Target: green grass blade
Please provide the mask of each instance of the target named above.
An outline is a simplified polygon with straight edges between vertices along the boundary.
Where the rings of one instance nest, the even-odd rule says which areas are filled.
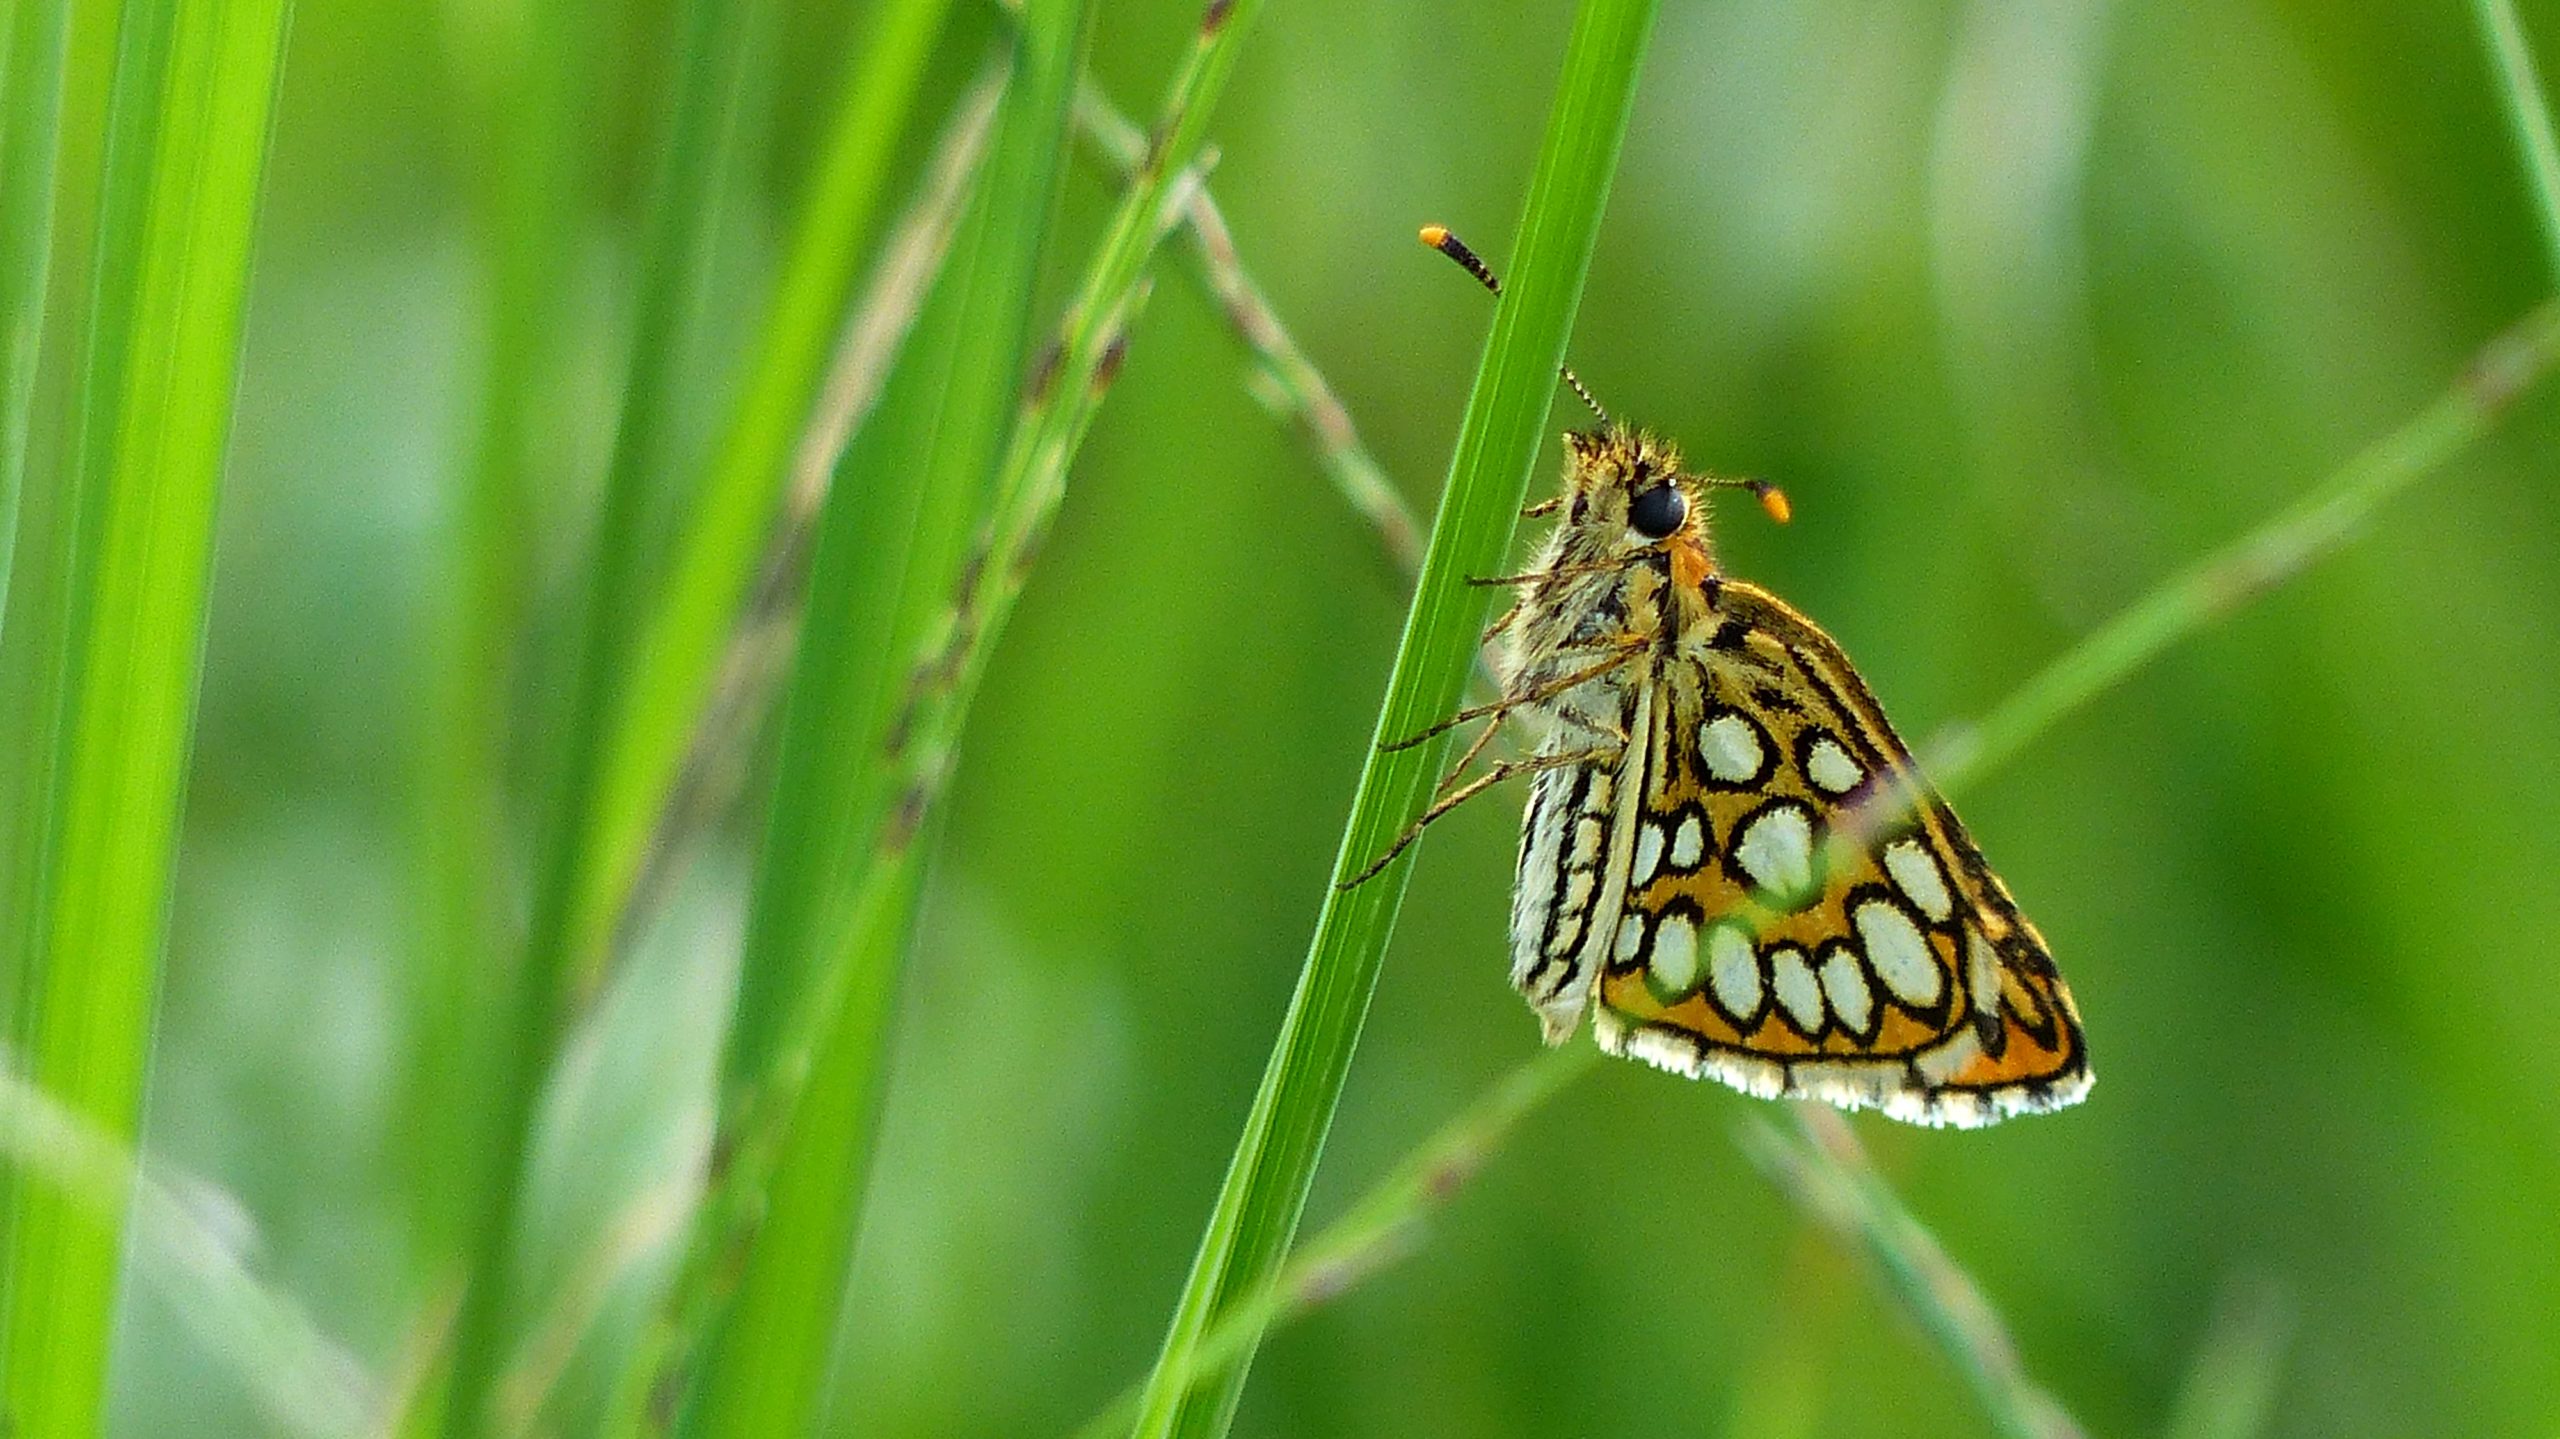
[[[815,964],[816,925],[851,864],[866,857],[888,799],[879,755],[928,617],[943,607],[987,496],[1025,368],[1031,297],[1057,200],[1063,105],[1050,66],[1083,42],[1081,13],[1051,10],[1026,19],[978,200],[944,272],[945,284],[879,418],[850,444],[824,505],[812,555],[807,614],[785,705],[782,747],[751,906],[739,1003],[727,1056],[730,1083],[751,1086],[771,1062],[775,1029]]]
[[[1214,1377],[1251,1349],[1268,1330],[1295,1319],[1343,1293],[1414,1248],[1431,1214],[1447,1204],[1529,1115],[1596,1068],[1602,1055],[1595,1045],[1576,1045],[1543,1051],[1491,1085],[1348,1207],[1341,1217],[1291,1252],[1285,1265],[1219,1314],[1176,1382],[1185,1392]],[[1147,1385],[1133,1384],[1077,1432],[1077,1439],[1106,1439],[1127,1433],[1137,1418]]]
[[[481,26],[452,15],[450,51],[472,138],[471,198],[483,292],[475,428],[440,524],[440,582],[432,590],[420,719],[413,740],[414,945],[402,1125],[421,1258],[436,1265],[462,1249],[474,1199],[465,1180],[498,1138],[485,1097],[499,1081],[493,1065],[500,1033],[486,1000],[517,960],[507,877],[510,743],[523,638],[531,616],[542,494],[550,486],[548,458],[565,452],[562,394],[576,243],[590,164],[591,7],[583,0],[527,0],[516,23]]]
[[[56,735],[46,849],[49,872],[22,1026],[28,1079],[99,1131],[129,1143],[139,1114],[192,723],[217,494],[229,430],[258,196],[287,11],[281,0],[225,0],[154,16],[147,4],[129,9],[118,49],[94,287],[99,302],[83,391],[77,539],[67,559],[74,608],[59,666],[63,712]],[[13,1188],[4,1347],[0,1347],[0,1426],[17,1433],[75,1437],[96,1433],[122,1250],[122,1207],[95,1208],[48,1186]]]
[[[1156,137],[1135,172],[1051,345],[1042,354],[999,470],[991,519],[954,595],[936,601],[936,634],[911,677],[889,757],[892,785],[910,822],[887,838],[891,848],[903,847],[949,775],[972,702],[1037,551],[1062,503],[1074,459],[1124,356],[1128,330],[1145,299],[1147,266],[1201,184],[1196,161],[1203,131],[1233,65],[1236,49],[1259,13],[1259,0],[1212,0],[1151,132]]]
[[[491,1002],[501,1035],[490,1105],[494,1141],[475,1194],[471,1273],[456,1327],[445,1423],[454,1432],[477,1432],[493,1419],[489,1406],[519,1320],[515,1242],[534,1132],[533,1117],[579,964],[572,925],[596,858],[593,819],[614,689],[623,672],[646,556],[641,542],[654,485],[667,471],[682,364],[711,266],[723,198],[734,181],[743,85],[764,11],[741,12],[712,0],[689,0],[676,15],[679,68],[668,135],[639,268],[639,291],[616,436],[579,599],[578,647],[567,679],[557,761],[523,958]]]
[[[728,1047],[723,1115],[776,1126],[760,1220],[731,1305],[709,1334],[685,1430],[698,1436],[801,1432],[819,1413],[845,1270],[859,1225],[890,1010],[919,873],[913,865],[874,869],[884,900],[855,944],[867,961],[843,960],[844,938],[825,929],[857,862],[869,858],[891,798],[879,763],[927,617],[944,605],[987,497],[1026,370],[1032,296],[1058,204],[1069,103],[1090,25],[1085,0],[1042,0],[1026,8],[979,202],[944,275],[945,285],[881,411],[850,448],[824,505],[812,560],[807,615],[788,693],[774,795],[754,888],[736,1018]],[[844,1017],[812,1056],[786,1041],[815,977],[841,971],[860,992],[823,1008]],[[735,1208],[715,1200],[693,1252],[707,1260],[734,1241]],[[814,1077],[773,1083],[777,1059],[816,1064]]]
[[[1500,572],[1543,435],[1561,361],[1620,147],[1655,6],[1650,0],[1585,0],[1573,30],[1507,283],[1477,378],[1376,733],[1380,744],[1417,732],[1456,707],[1490,601],[1467,577]],[[1188,1375],[1217,1315],[1277,1267],[1289,1247],[1357,1041],[1410,867],[1400,862],[1357,889],[1328,888],[1307,962],[1172,1323],[1133,1432],[1148,1436],[1223,1434],[1242,1391],[1251,1345],[1219,1381],[1188,1393]],[[1369,753],[1335,869],[1337,882],[1359,872],[1421,811],[1438,776],[1443,744]]]
[[[13,562],[52,246],[54,173],[68,30],[69,0],[13,0],[0,10],[0,623],[4,623]]]
[[[780,576],[807,563],[782,557],[807,552],[825,500],[869,470],[888,478],[923,474],[953,359],[965,337],[957,318],[970,301],[966,276],[985,226],[980,180],[1010,68],[1009,58],[995,62],[951,119],[927,194],[920,195],[855,323],[863,338],[850,337],[824,410],[808,443],[824,447],[826,469],[795,475],[789,531],[779,539],[762,606],[796,608],[798,586]],[[742,1114],[757,1102],[753,1095],[724,1099],[718,1143],[732,1151],[688,1214],[683,1259],[642,1341],[626,1354],[609,1433],[665,1428],[675,1418],[666,1396],[681,1397],[733,1295],[739,1271],[723,1258],[744,1248],[764,1210],[778,1125],[762,1125]],[[762,711],[782,682],[800,637],[774,614],[752,617],[734,638],[721,670],[734,678],[707,723],[732,729],[736,716]],[[910,549],[884,544],[844,602],[846,616],[878,623],[894,613]],[[912,533],[924,485],[890,485],[873,520],[882,534]],[[708,727],[696,740],[688,767],[707,774],[724,767],[716,754],[731,741]],[[668,844],[689,817],[672,811],[659,825]],[[645,880],[627,904],[644,907],[657,885]],[[712,800],[706,785],[687,780],[681,790]],[[805,450],[798,467],[823,463]]]
[[[893,0],[879,7],[839,98],[826,149],[797,222],[752,366],[699,503],[688,515],[663,593],[633,651],[631,675],[615,711],[609,752],[599,774],[595,820],[597,855],[580,891],[572,933],[581,954],[593,955],[608,935],[708,702],[716,668],[763,556],[793,448],[807,420],[866,245],[877,225],[896,155],[951,0]]]
[[[2512,0],[2473,0],[2474,12],[2497,72],[2499,94],[2525,168],[2535,204],[2535,213],[2555,280],[2560,280],[2560,141],[2555,141],[2551,117],[2533,57]]]

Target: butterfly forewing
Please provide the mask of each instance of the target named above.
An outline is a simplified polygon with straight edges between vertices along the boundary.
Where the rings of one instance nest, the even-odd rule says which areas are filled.
[[[1948,808],[1926,788],[1872,696],[1828,635],[1763,590],[1716,576],[1705,581],[1706,622],[1689,622],[1638,683],[1652,701],[1625,769],[1642,784],[1625,810],[1623,899],[1590,903],[1586,923],[1611,922],[1594,1021],[1602,1045],[1688,1075],[1712,1075],[1758,1095],[1798,1094],[1932,1124],[1976,1124],[2073,1102],[2088,1083],[2077,1013],[2043,945]],[[1523,878],[1541,831],[1534,801]]]

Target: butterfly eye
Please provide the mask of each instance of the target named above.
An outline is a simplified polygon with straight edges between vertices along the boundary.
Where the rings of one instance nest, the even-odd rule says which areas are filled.
[[[1638,494],[1629,507],[1629,523],[1636,531],[1650,539],[1662,539],[1680,528],[1686,519],[1687,505],[1685,497],[1675,485],[1665,483]]]

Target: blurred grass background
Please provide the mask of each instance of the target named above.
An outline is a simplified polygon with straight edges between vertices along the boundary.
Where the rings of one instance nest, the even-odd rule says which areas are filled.
[[[2156,578],[2276,509],[2428,399],[2553,283],[2472,17],[2463,4],[1749,2],[1663,7],[1570,353],[1611,409],[1681,437],[1694,461],[1783,482],[1799,518],[1783,532],[1729,506],[1723,553],[1832,628],[1912,736],[1979,713]],[[277,91],[141,1141],[152,1158],[210,1181],[196,1214],[381,1377],[435,1344],[471,1202],[437,1157],[491,1149],[452,1106],[490,1049],[434,855],[486,859],[495,932],[514,934],[533,889],[614,432],[684,28],[721,7],[577,0],[519,8],[300,0]],[[2232,1302],[2288,1315],[2267,1433],[2514,1435],[2560,1426],[2559,1053],[2560,525],[2553,404],[2538,397],[2355,545],[2070,720],[1966,796],[1967,819],[2063,960],[2102,1076],[2082,1109],[1963,1136],[1857,1123],[1906,1203],[2004,1311],[2028,1369],[2097,1435],[2155,1433]],[[1405,584],[1293,435],[1255,404],[1222,317],[1166,265],[983,690],[922,899],[823,1433],[1064,1433],[1151,1361],[1305,947],[1404,608]],[[1266,1345],[1236,1424],[1251,1434],[1965,1434],[1984,1421],[1920,1329],[1731,1142],[1751,1100],[1612,1065],[1538,1112],[1435,1223],[1426,1246]],[[1437,219],[1503,263],[1571,15],[1314,0],[1265,8],[1206,132],[1242,257],[1418,507],[1443,470],[1488,303],[1411,239]],[[765,746],[738,812],[694,858],[556,1070],[515,1206],[527,1288],[549,1294],[702,1143],[777,747]],[[740,50],[732,161],[619,559],[647,592],[713,452],[866,6],[810,3],[761,12]],[[1532,1050],[1534,1026],[1501,981],[1514,799],[1449,820],[1425,849],[1309,1211],[1319,1223]],[[112,1433],[265,1434],[278,1422],[178,1306],[129,1281],[109,1364]],[[1096,6],[1092,73],[1143,120],[1198,29],[1197,4]],[[456,672],[505,707],[490,828],[438,831],[440,707]],[[904,205],[938,126],[1002,27],[964,3],[931,53],[882,208]],[[1119,195],[1085,163],[1069,167],[1029,325],[1046,337]],[[646,1295],[626,1284],[567,1365],[553,1427],[582,1433],[608,1405]],[[15,737],[43,637],[18,621],[43,562],[22,546],[0,656]],[[31,517],[59,467],[70,376],[45,375],[28,473]],[[93,184],[97,134],[75,27],[62,175]],[[449,559],[457,525],[508,559],[474,596]],[[55,304],[86,282],[85,236],[55,244]],[[2521,6],[2528,34],[2560,37],[2560,5]]]

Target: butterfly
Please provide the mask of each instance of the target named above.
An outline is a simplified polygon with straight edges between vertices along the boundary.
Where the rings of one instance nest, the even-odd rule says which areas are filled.
[[[1491,720],[1415,829],[1502,779],[1532,774],[1510,924],[1512,977],[1554,1045],[1571,1038],[1587,1014],[1602,1049],[1758,1095],[1808,1097],[1926,1125],[1976,1126],[2077,1103],[2092,1080],[2079,1015],[2047,948],[1949,807],[1928,786],[1867,685],[1825,631],[1767,591],[1721,572],[1708,542],[1704,498],[1713,487],[1751,488],[1776,519],[1786,519],[1785,497],[1764,484],[1690,473],[1671,443],[1609,420],[1567,370],[1600,425],[1567,434],[1563,493],[1529,512],[1559,516],[1529,570],[1503,579],[1521,598],[1494,627],[1506,640],[1499,698],[1408,740],[1413,743],[1477,717]],[[1504,721],[1543,721],[1535,752],[1458,783]],[[1497,289],[1490,271],[1443,229],[1423,236]]]

